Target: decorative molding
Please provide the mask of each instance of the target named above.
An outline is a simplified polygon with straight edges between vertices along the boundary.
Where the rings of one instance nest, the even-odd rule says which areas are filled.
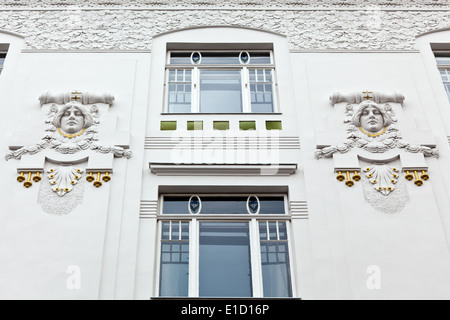
[[[300,0],[278,0],[274,1],[258,0],[248,0],[244,1],[234,0],[225,0],[221,1],[211,0],[180,0],[176,1],[172,0],[133,0],[129,1],[119,0],[66,0],[62,1],[46,0],[41,0],[37,3],[31,0],[3,0],[0,6],[1,9],[8,8],[39,8],[43,9],[52,8],[63,8],[67,9],[88,8],[112,8],[116,7],[127,8],[147,8],[151,9],[160,8],[175,8],[179,9],[188,7],[204,9],[215,8],[247,8],[251,7],[256,8],[290,8],[294,9],[311,8],[317,9],[336,8],[343,8],[347,9],[356,8],[379,8],[386,9],[415,7],[416,8],[441,8],[446,9],[450,4],[449,0],[428,0],[424,1],[418,0],[412,0],[406,5],[404,0],[368,0],[363,2],[360,0],[345,0],[341,1],[329,0],[318,0],[314,1]]]
[[[75,168],[71,166],[61,166],[57,167],[53,167],[47,170],[47,174],[48,173],[47,177],[49,182],[52,186],[52,190],[59,196],[62,197],[73,190],[78,183],[82,176],[83,170],[79,168]]]
[[[161,176],[265,176],[287,176],[295,174],[297,170],[297,164],[275,164],[271,165],[261,164],[256,164],[252,165],[246,164],[225,164],[219,165],[197,164],[179,164],[150,163],[149,166],[152,173]]]
[[[158,1],[149,1],[145,0],[128,2],[116,0],[80,1],[73,0],[63,1],[24,1],[6,0],[0,6],[0,29],[25,35],[26,49],[83,49],[150,50],[153,36],[170,31],[191,27],[219,25],[224,26],[249,27],[278,33],[287,36],[291,49],[318,50],[415,50],[416,36],[434,30],[448,27],[450,18],[449,1],[411,1],[406,6],[404,1],[398,0],[391,1],[373,0],[363,3],[358,0],[343,1],[339,2],[331,0],[315,1],[267,1],[257,0],[242,2],[236,0],[220,1]],[[110,10],[117,5],[121,6],[120,10]],[[331,8],[322,12],[317,8]],[[189,11],[186,7],[197,8]],[[415,7],[415,11],[405,11]],[[90,7],[96,10],[85,10]],[[268,11],[267,5],[273,9]]]
[[[297,150],[300,149],[300,141],[299,137],[146,137],[145,142],[145,149],[212,149],[210,148],[219,149],[293,149]]]
[[[119,157],[131,158],[132,153],[127,147],[117,146],[107,146],[102,144],[99,140],[98,134],[101,123],[100,118],[100,110],[98,106],[91,103],[102,103],[110,105],[114,101],[114,97],[109,94],[100,94],[84,93],[77,91],[72,91],[67,93],[53,94],[47,92],[40,96],[39,100],[42,106],[49,104],[47,118],[44,123],[45,125],[44,134],[40,141],[31,146],[20,146],[16,145],[10,146],[10,151],[5,157],[6,160],[14,159],[20,160],[24,154],[33,155],[47,149],[52,149],[62,154],[73,154],[85,150],[92,150],[104,154],[112,153],[115,157]],[[71,126],[78,129],[74,132],[63,132],[62,128],[64,125],[62,120],[66,112],[76,109],[82,119],[76,120],[67,120],[77,123]],[[90,104],[83,104],[77,101],[81,101]]]
[[[421,153],[427,157],[439,157],[439,151],[434,146],[422,145],[414,145],[404,140],[396,124],[397,122],[394,111],[391,105],[387,103],[381,104],[375,102],[371,100],[365,100],[358,104],[353,103],[347,104],[345,114],[344,124],[346,123],[347,138],[341,145],[330,146],[320,145],[315,153],[316,159],[332,157],[336,153],[345,154],[355,147],[360,148],[372,153],[383,153],[391,149],[402,149],[408,152],[415,153]],[[369,134],[361,126],[361,117],[363,110],[369,107],[377,109],[383,122],[383,132]],[[343,102],[359,100],[359,95],[349,95],[345,98],[335,93],[330,99],[333,101],[339,101]],[[399,93],[391,96],[378,97],[378,101],[389,102],[389,97],[393,99],[398,103],[404,99]],[[373,99],[373,96],[367,96],[367,99]]]
[[[335,92],[330,96],[330,100],[333,105],[339,103],[346,102],[351,104],[354,103],[360,103],[367,100],[371,100],[377,103],[385,103],[390,102],[403,104],[405,99],[404,95],[398,92],[372,92],[367,90],[365,91],[358,91],[350,93],[345,94],[340,92]]]
[[[41,106],[50,103],[61,104],[59,105],[66,104],[72,101],[77,101],[84,105],[91,104],[100,103],[104,103],[109,105],[113,104],[115,99],[113,95],[108,93],[99,94],[86,92],[76,91],[69,91],[61,93],[56,93],[47,92],[42,94],[39,99]]]
[[[48,163],[44,169],[47,174],[48,181],[45,184],[43,180],[40,184],[38,201],[43,211],[51,215],[56,215],[60,216],[69,214],[77,207],[82,204],[85,190],[85,180],[79,176],[80,179],[74,180],[75,184],[70,184],[70,190],[63,190],[59,192],[55,189],[58,184],[52,184],[56,175],[53,179],[49,177],[51,169],[59,168],[60,170],[64,166],[56,166],[52,163]],[[78,168],[80,172],[85,172],[85,166],[82,164],[77,164],[76,168]],[[65,182],[59,178],[62,187]],[[55,170],[51,173],[55,173]]]
[[[140,218],[155,218],[158,212],[158,201],[156,200],[141,200],[140,209]]]
[[[301,218],[305,219],[309,218],[308,207],[307,201],[290,201],[290,213],[292,214],[293,218]]]

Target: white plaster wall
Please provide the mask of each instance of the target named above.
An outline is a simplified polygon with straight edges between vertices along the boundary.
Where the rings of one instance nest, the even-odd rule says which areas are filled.
[[[45,214],[37,205],[38,183],[28,190],[16,181],[17,162],[0,160],[0,262],[0,298],[87,299],[147,299],[156,294],[157,242],[156,215],[139,220],[140,200],[158,200],[160,186],[180,186],[221,188],[243,186],[242,190],[263,187],[270,191],[288,187],[290,200],[308,200],[309,219],[292,219],[292,244],[295,252],[294,263],[297,296],[307,299],[448,299],[450,285],[448,243],[450,239],[449,169],[448,123],[443,116],[445,105],[437,100],[437,80],[431,80],[428,71],[431,66],[418,51],[405,52],[289,53],[289,40],[276,34],[243,29],[237,34],[233,28],[215,28],[211,30],[193,29],[154,38],[152,53],[60,52],[20,52],[23,39],[4,39],[12,44],[7,67],[0,78],[0,105],[3,113],[0,122],[6,133],[0,136],[0,149],[7,152],[11,134],[17,131],[29,132],[30,142],[41,135],[43,118],[37,98],[45,91],[60,92],[74,89],[115,94],[116,102],[110,109],[110,114],[117,114],[117,130],[130,132],[132,159],[115,159],[113,181],[98,190],[87,184],[83,204],[67,216],[58,217]],[[160,120],[223,120],[222,116],[162,115],[165,46],[167,42],[207,42],[274,43],[282,114],[273,117],[284,121],[281,135],[301,137],[301,150],[283,150],[270,156],[269,160],[298,164],[297,174],[288,177],[268,176],[236,177],[167,177],[150,174],[149,162],[177,162],[173,150],[144,150],[145,136],[169,137],[188,132],[164,133],[159,131]],[[421,189],[405,181],[410,200],[403,212],[392,216],[378,212],[365,201],[361,182],[350,189],[336,181],[331,159],[314,159],[317,133],[329,130],[332,134],[330,144],[338,143],[345,135],[343,120],[344,104],[331,105],[328,98],[335,90],[343,92],[362,91],[399,91],[407,97],[403,106],[395,105],[400,128],[406,139],[418,130],[430,130],[441,153],[440,159],[427,159],[431,178]],[[220,159],[251,159],[250,155],[234,150],[228,154],[203,152],[202,161],[220,163]],[[81,267],[81,290],[67,290],[67,268],[72,265]],[[369,290],[367,268],[374,265],[381,268],[381,290]],[[264,121],[266,116],[231,115],[226,121],[251,120]],[[227,135],[244,135],[232,129]]]
[[[310,226],[315,283],[303,289],[305,298],[373,299],[446,299],[450,296],[448,270],[450,261],[448,251],[448,226],[445,222],[449,211],[447,166],[449,153],[444,124],[446,120],[440,117],[420,54],[416,53],[388,53],[291,54],[299,113],[299,119],[302,142],[302,156],[310,217]],[[418,130],[430,130],[442,155],[440,159],[426,159],[433,177],[421,189],[407,182],[410,200],[405,209],[398,214],[390,215],[378,212],[365,201],[361,183],[356,183],[352,189],[336,181],[332,159],[314,159],[315,140],[314,133],[330,130],[335,137],[330,136],[330,145],[343,141],[345,130],[343,122],[345,104],[332,105],[327,97],[334,91],[349,92],[364,91],[399,91],[407,97],[402,107],[395,106],[400,128],[406,139]],[[381,290],[369,290],[366,283],[370,275],[366,271],[372,265],[381,269]]]
[[[38,203],[39,184],[48,183],[45,178],[28,189],[16,181],[18,160],[1,160],[0,169],[5,178],[1,181],[2,206],[0,224],[1,246],[0,296],[5,299],[95,299],[132,298],[134,290],[134,276],[139,213],[139,199],[145,123],[146,106],[150,54],[95,54],[21,53],[14,50],[7,55],[20,60],[14,74],[6,74],[1,80],[9,80],[12,86],[5,86],[10,91],[2,92],[3,105],[9,105],[2,112],[1,124],[5,131],[1,141],[1,149],[5,155],[12,135],[18,131],[26,131],[30,137],[26,140],[37,142],[43,134],[45,117],[42,113],[38,97],[47,90],[56,93],[74,90],[82,90],[96,93],[111,92],[116,99],[108,113],[113,117],[104,117],[102,125],[112,127],[118,131],[127,131],[130,135],[130,147],[133,152],[133,158],[114,159],[112,181],[98,189],[84,181],[84,202],[66,216],[54,216],[42,211]],[[71,290],[66,286],[68,266],[78,266],[81,273],[81,290]],[[46,149],[42,153],[50,153]]]

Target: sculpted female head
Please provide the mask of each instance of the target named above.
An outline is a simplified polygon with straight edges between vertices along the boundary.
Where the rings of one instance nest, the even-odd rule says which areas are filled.
[[[58,112],[53,120],[53,125],[58,128],[60,128],[62,132],[69,134],[74,134],[79,132],[89,127],[93,124],[93,119],[91,115],[85,111],[81,104],[76,102],[69,102]]]
[[[367,132],[373,134],[379,133],[386,127],[394,123],[391,117],[382,106],[372,101],[363,101],[358,107],[355,113],[354,113],[352,121],[354,125],[361,128]]]

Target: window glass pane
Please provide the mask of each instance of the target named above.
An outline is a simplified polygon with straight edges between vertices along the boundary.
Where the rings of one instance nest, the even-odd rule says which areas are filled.
[[[162,231],[160,277],[160,297],[188,297],[189,271],[189,223],[185,222],[173,221],[175,222],[164,222],[162,225]],[[181,240],[180,239],[180,231],[182,231]]]
[[[240,62],[239,58],[240,52],[224,52],[220,53],[212,52],[202,52],[202,59],[201,63],[202,65],[207,64],[236,64],[240,64]]]
[[[202,203],[202,207],[201,214],[247,214],[247,197],[215,197],[201,196]]]
[[[252,297],[250,249],[249,228],[249,223],[226,223],[202,222],[200,226],[199,271],[199,289],[200,297]]]
[[[176,69],[178,70],[169,70],[168,81],[168,113],[187,113],[191,112],[191,102],[192,86],[191,82],[192,76],[192,70]]]
[[[264,297],[292,297],[292,292],[288,244],[287,237],[287,226],[286,222],[276,222],[268,221],[259,223],[260,234],[261,260],[262,264],[263,282]]]
[[[170,56],[170,64],[191,64],[191,56],[192,52],[172,52]]]
[[[274,112],[273,93],[272,70],[268,69],[255,69],[249,70],[250,86],[250,92],[252,108],[252,113],[270,113]]]
[[[200,73],[200,113],[242,113],[242,97],[241,74],[241,70],[202,70]]]
[[[165,196],[164,198],[163,207],[163,214],[189,214],[189,210],[188,208],[190,196],[173,197],[169,196]]]
[[[163,242],[162,245],[161,260],[160,283],[160,297],[188,297],[188,287],[189,265],[188,261],[189,257],[189,244],[172,244],[169,242]]]
[[[261,249],[262,269],[263,277],[263,283],[264,297],[291,297],[292,293],[289,262],[288,244],[284,241],[278,242],[261,242]]]
[[[259,214],[285,214],[285,204],[284,197],[259,197],[260,203],[260,209],[261,207]]]
[[[450,57],[436,57],[436,62],[437,60],[438,65],[450,65]]]
[[[250,58],[251,56],[250,63],[251,64],[271,64],[270,52],[250,52]]]

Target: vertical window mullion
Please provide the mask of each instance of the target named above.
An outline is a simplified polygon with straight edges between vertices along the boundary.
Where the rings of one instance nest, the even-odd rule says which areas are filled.
[[[250,84],[249,70],[247,67],[243,67],[241,73],[242,71],[242,89],[243,109],[243,113],[250,113],[252,112],[251,107]]]
[[[251,259],[252,275],[253,297],[256,298],[260,298],[264,297],[263,286],[262,264],[261,259],[260,232],[259,234],[259,223],[257,219],[252,219],[250,223],[250,230],[251,252]]]
[[[190,224],[190,237],[189,246],[190,250],[189,269],[189,297],[199,297],[199,225],[198,220],[194,218]]]
[[[194,67],[192,71],[192,91],[191,112],[194,113],[199,113],[200,111],[200,82],[199,84],[200,78],[200,71],[198,67]]]

